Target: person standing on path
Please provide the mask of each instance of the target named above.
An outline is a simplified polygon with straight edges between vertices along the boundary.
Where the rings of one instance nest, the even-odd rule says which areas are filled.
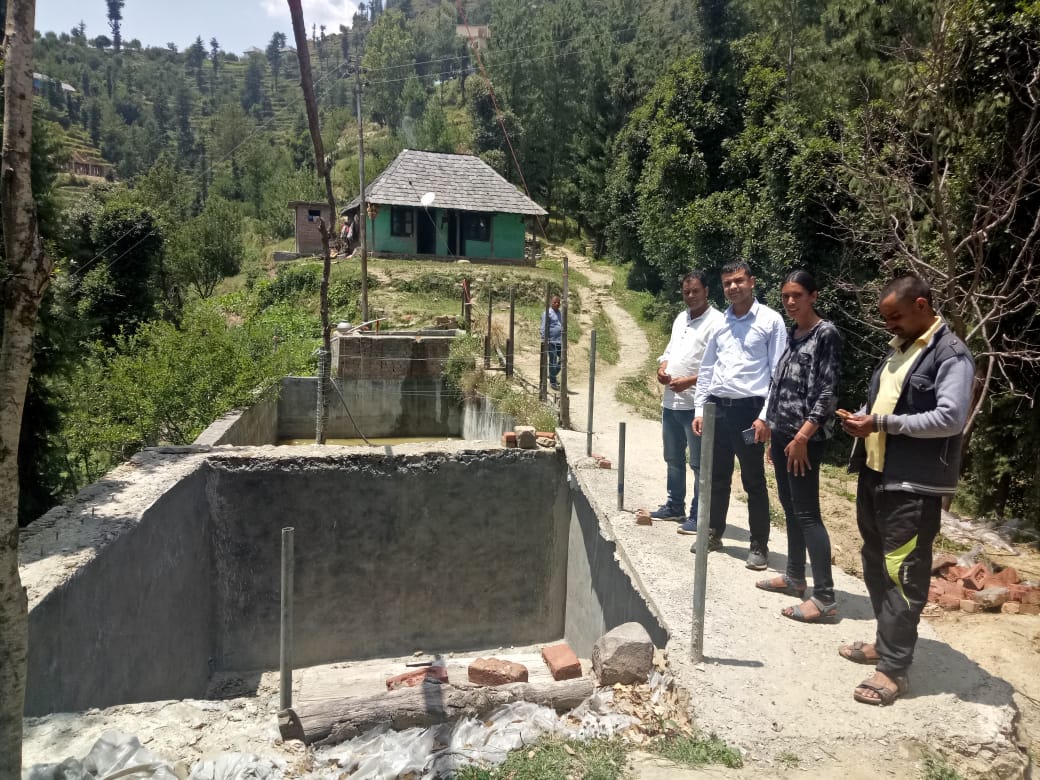
[[[560,390],[558,379],[561,368],[562,340],[562,315],[560,311],[561,300],[559,295],[554,295],[551,299],[550,308],[543,313],[540,328],[540,339],[546,343],[546,334],[548,330],[548,377],[551,388],[555,390]]]
[[[763,570],[768,566],[769,511],[762,445],[770,436],[764,420],[764,404],[776,363],[786,347],[786,330],[780,314],[756,300],[754,293],[755,281],[747,262],[739,261],[725,264],[721,271],[723,291],[730,305],[725,312],[723,325],[708,341],[696,386],[693,431],[700,436],[703,431],[703,406],[710,401],[717,407],[713,454],[712,497],[709,524],[708,550],[721,550],[735,458],[740,462],[742,483],[748,497],[748,511],[751,542],[746,565],[748,569]]]
[[[875,643],[858,642],[838,648],[843,657],[860,663],[876,663],[876,673],[854,688],[854,699],[867,704],[888,705],[909,689],[908,670],[912,663],[920,616],[927,599],[931,575],[933,541],[939,530],[942,497],[954,494],[958,482],[963,430],[970,406],[975,364],[967,347],[934,312],[929,284],[916,275],[903,275],[889,282],[881,291],[879,308],[887,329],[893,334],[888,353],[871,375],[866,403],[855,416],[842,411],[844,429],[856,438],[848,470],[859,473],[857,489],[857,523],[863,539],[862,558],[864,577],[877,623]]]
[[[658,359],[657,381],[665,387],[662,402],[662,434],[664,459],[667,465],[667,501],[649,515],[654,519],[683,520],[677,531],[682,534],[694,534],[697,528],[700,458],[700,438],[693,434],[694,398],[700,364],[709,337],[722,325],[723,315],[708,302],[707,276],[702,270],[692,270],[682,277],[681,290],[686,309],[675,317],[667,347]],[[687,516],[685,508],[687,463],[694,474],[693,499]]]
[[[784,608],[781,612],[784,616],[803,622],[814,622],[837,615],[831,567],[831,544],[821,513],[819,494],[819,472],[826,440],[832,436],[841,364],[841,336],[834,324],[821,318],[814,308],[819,294],[814,277],[806,270],[796,270],[786,277],[781,290],[781,298],[785,311],[794,324],[788,335],[787,348],[777,363],[766,404],[766,421],[770,430],[769,458],[774,466],[778,496],[785,513],[788,543],[786,572],[782,575],[756,582],[758,588],[802,597],[806,590],[805,566],[807,549],[813,572],[813,596],[798,605]]]

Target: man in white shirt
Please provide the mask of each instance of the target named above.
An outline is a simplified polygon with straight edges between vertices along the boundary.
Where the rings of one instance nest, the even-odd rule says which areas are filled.
[[[785,325],[780,314],[757,301],[754,294],[755,280],[746,262],[739,261],[723,265],[721,275],[724,294],[730,305],[724,313],[724,325],[711,336],[705,350],[696,387],[693,429],[698,436],[702,433],[703,407],[709,401],[716,405],[716,423],[714,436],[711,505],[708,550],[721,550],[735,458],[740,462],[742,483],[747,497],[751,543],[746,566],[757,571],[767,568],[768,544],[770,527],[763,447],[769,436],[764,407],[774,368],[786,347],[787,337]]]
[[[662,402],[662,434],[664,459],[667,465],[667,500],[650,516],[656,519],[683,520],[677,531],[682,534],[696,533],[699,490],[700,438],[693,433],[694,399],[701,359],[709,338],[723,323],[723,315],[709,303],[706,273],[693,269],[682,278],[681,288],[686,310],[677,315],[672,326],[670,342],[658,360],[657,380],[665,387]],[[694,492],[688,515],[685,508],[687,462],[694,473]]]

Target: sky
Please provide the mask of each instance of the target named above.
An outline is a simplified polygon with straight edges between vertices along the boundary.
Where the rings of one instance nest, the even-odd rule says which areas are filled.
[[[285,32],[289,46],[294,44],[288,5],[285,0],[125,0],[122,15],[121,34],[124,42],[137,38],[143,45],[161,47],[172,41],[181,51],[201,36],[208,48],[210,39],[215,37],[223,50],[240,54],[252,47],[265,48],[274,32]],[[36,29],[41,32],[67,32],[81,21],[85,22],[87,39],[103,34],[110,37],[105,0],[36,0]],[[328,32],[338,31],[340,24],[349,25],[357,4],[348,0],[302,0],[304,18],[309,32],[313,24],[325,24]]]

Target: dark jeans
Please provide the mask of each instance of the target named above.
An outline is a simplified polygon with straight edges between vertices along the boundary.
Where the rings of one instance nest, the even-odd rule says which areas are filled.
[[[760,443],[745,444],[740,431],[750,428],[761,410],[764,401],[760,398],[738,399],[729,403],[710,397],[710,401],[716,402],[716,420],[713,453],[710,529],[721,537],[725,529],[735,459],[740,462],[742,483],[747,496],[751,542],[764,546],[768,544],[770,528],[767,490],[764,466],[764,445]]]
[[[548,376],[550,384],[557,384],[559,375],[561,370],[561,365],[562,343],[552,343],[551,341],[548,345]]]
[[[694,486],[693,497],[688,516],[696,522],[698,513],[700,456],[700,437],[695,435],[692,430],[692,422],[694,418],[694,410],[675,410],[662,408],[662,432],[664,459],[667,465],[667,506],[685,514],[686,482],[687,463],[694,474]]]
[[[884,490],[882,474],[864,467],[859,474],[857,494],[857,522],[863,539],[862,556],[864,578],[877,621],[876,648],[880,658],[876,669],[889,676],[905,673],[912,663],[920,616],[927,599],[931,575],[933,541],[940,528],[941,498],[893,490]]]
[[[819,600],[828,603],[835,602],[831,564],[831,547],[828,533],[821,517],[819,494],[820,466],[824,449],[824,441],[809,440],[807,450],[811,470],[800,476],[787,470],[787,458],[784,449],[793,438],[773,430],[770,445],[779,499],[785,513],[788,541],[786,577],[796,582],[805,583],[806,551],[811,563],[813,578],[813,596]]]

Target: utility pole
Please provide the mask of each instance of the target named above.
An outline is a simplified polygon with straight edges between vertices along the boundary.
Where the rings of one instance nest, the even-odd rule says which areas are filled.
[[[364,144],[363,135],[362,104],[362,94],[360,52],[356,54],[358,59],[355,71],[355,84],[358,136],[360,194],[359,209],[359,236],[361,251],[361,322],[369,322],[367,271],[367,244],[366,231],[367,213],[365,191]]]

